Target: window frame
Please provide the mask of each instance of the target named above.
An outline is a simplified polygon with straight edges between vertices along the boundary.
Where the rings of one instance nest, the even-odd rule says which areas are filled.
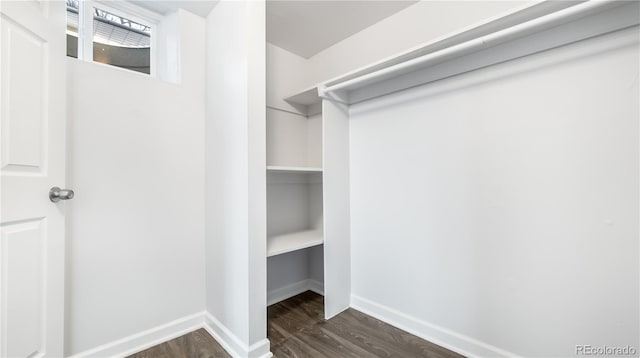
[[[78,7],[78,55],[77,59],[94,63],[100,63],[93,60],[93,29],[94,9],[95,7],[121,17],[129,19],[142,25],[150,27],[150,71],[149,75],[135,71],[120,68],[120,67],[108,64],[103,64],[130,72],[134,72],[154,78],[157,77],[157,42],[158,27],[162,19],[161,15],[124,1],[84,0],[79,0]]]

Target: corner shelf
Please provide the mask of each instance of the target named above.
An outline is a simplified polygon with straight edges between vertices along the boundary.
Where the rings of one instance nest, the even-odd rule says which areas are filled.
[[[301,105],[308,106],[315,104],[320,103],[322,99],[318,94],[317,86],[313,86],[297,93],[291,95],[284,98],[285,101]]]
[[[269,257],[311,247],[323,244],[323,233],[319,230],[307,230],[287,234],[268,237],[267,242],[267,257]]]
[[[322,168],[314,167],[303,167],[283,166],[267,166],[267,171],[269,172],[288,173],[299,173],[303,174],[310,173],[320,173],[322,172]]]
[[[322,99],[319,95],[318,87],[316,85],[295,94],[285,97],[284,100],[299,111],[308,117],[309,116],[321,113],[322,109]]]

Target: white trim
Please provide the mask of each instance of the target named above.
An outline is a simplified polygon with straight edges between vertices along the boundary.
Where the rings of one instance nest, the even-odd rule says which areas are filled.
[[[93,2],[90,0],[80,0],[78,6],[78,49],[77,58],[84,61],[93,62]]]
[[[165,342],[203,327],[203,322],[204,312],[194,314],[161,325],[120,339],[71,356],[70,358],[120,357],[124,357],[151,347]]]
[[[363,298],[356,295],[351,295],[351,307],[359,311],[428,341],[468,357],[520,357],[516,354],[505,350],[432,323],[424,321],[389,307]]]
[[[305,279],[280,288],[275,289],[268,292],[267,297],[267,305],[269,306],[276,303],[287,299],[307,291],[311,291],[319,294],[324,296],[323,287],[323,283],[316,280],[309,279]]]
[[[324,286],[322,282],[315,280],[310,279],[309,282],[309,290],[316,293],[320,295],[324,295]]]
[[[232,357],[263,358],[271,358],[270,341],[266,338],[250,346],[245,345],[241,340],[219,321],[208,312],[203,311],[158,326],[76,354],[68,358],[125,357],[202,328],[205,329]]]
[[[204,328],[229,354],[234,357],[265,358],[273,357],[270,351],[270,342],[266,338],[250,346],[243,344],[241,340],[222,323],[210,314],[207,311],[204,316]]]
[[[95,4],[97,4],[101,7],[106,7],[105,10],[111,12],[111,10],[116,10],[121,13],[125,17],[142,24],[148,26],[159,23],[162,19],[163,15],[159,13],[146,9],[127,1],[117,1],[93,0]],[[119,16],[121,14],[114,13]]]

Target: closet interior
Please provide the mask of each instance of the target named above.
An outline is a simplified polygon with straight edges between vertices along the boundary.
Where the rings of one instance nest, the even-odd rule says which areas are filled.
[[[301,99],[296,96],[284,99],[300,108],[300,111],[292,111],[268,106],[266,110],[267,196],[267,274],[268,306],[307,290],[323,294],[324,276],[323,163],[323,128],[320,98],[307,93],[307,99],[318,103],[310,106],[299,103]]]

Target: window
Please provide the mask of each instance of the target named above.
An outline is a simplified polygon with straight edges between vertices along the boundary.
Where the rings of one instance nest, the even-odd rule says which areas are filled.
[[[78,26],[79,28],[78,9],[79,7],[78,0],[67,0],[67,28],[66,32],[67,40],[67,56],[75,58],[78,58]]]
[[[152,38],[154,22],[140,18],[140,17],[112,7],[115,4],[122,4],[122,2],[110,2],[109,7],[105,4],[88,0],[66,0],[67,8],[67,56],[75,58],[103,63],[130,70],[147,74],[153,74],[153,55],[154,55]],[[86,23],[92,26],[82,26]]]

